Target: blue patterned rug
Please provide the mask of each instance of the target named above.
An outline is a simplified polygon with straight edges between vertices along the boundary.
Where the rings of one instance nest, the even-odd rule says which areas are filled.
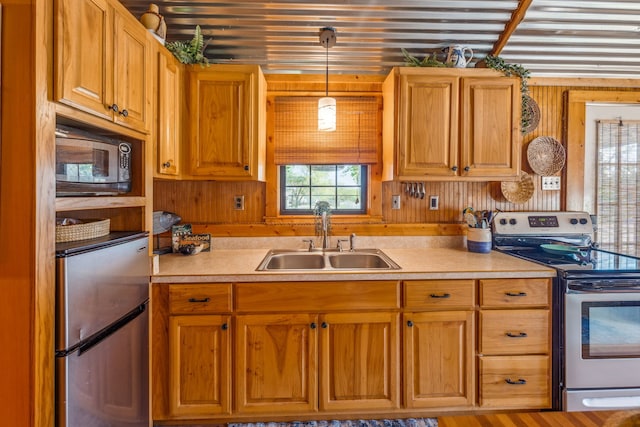
[[[389,419],[367,420],[362,419],[350,420],[331,420],[309,421],[275,422],[239,423],[229,423],[227,427],[438,427],[437,419],[433,418],[410,418],[406,419]]]

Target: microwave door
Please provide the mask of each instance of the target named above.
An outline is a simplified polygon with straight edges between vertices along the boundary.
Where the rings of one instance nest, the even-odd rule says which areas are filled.
[[[57,143],[56,152],[56,178],[58,182],[81,183],[108,183],[117,182],[118,178],[118,146],[107,144],[95,141],[67,139]]]

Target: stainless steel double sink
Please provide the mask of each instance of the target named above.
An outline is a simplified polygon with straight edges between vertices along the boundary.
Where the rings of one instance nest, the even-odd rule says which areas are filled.
[[[260,264],[256,270],[261,271],[284,270],[396,270],[401,268],[383,252],[378,249],[359,249],[352,251],[345,251],[341,252],[336,250],[313,251],[303,250],[270,250]]]

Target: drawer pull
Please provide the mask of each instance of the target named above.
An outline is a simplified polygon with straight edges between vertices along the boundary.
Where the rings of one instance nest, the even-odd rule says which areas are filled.
[[[524,379],[519,379],[515,381],[510,379],[511,378],[508,378],[504,381],[507,383],[513,385],[524,385],[526,384],[526,380]]]
[[[527,337],[527,333],[525,332],[514,333],[512,332],[506,332],[506,334],[505,335],[512,338],[522,338]]]
[[[527,296],[527,293],[525,292],[505,292],[505,295],[511,297],[523,297]]]
[[[210,298],[208,297],[204,297],[206,298],[190,298],[187,300],[191,303],[206,303],[210,301]]]
[[[438,294],[432,294],[434,293],[430,294],[430,298],[437,299],[444,299],[452,297],[450,296],[452,295],[448,293]]]

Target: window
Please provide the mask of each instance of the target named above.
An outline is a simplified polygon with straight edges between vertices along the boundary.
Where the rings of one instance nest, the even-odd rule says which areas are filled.
[[[280,169],[280,207],[281,214],[312,214],[317,201],[324,201],[328,202],[333,213],[340,214],[366,214],[367,165],[282,165]]]
[[[637,213],[640,200],[640,152],[639,148],[640,138],[640,122],[636,121],[608,120],[599,120],[597,124],[597,141],[596,212],[598,220],[597,235],[596,239],[603,249],[638,256],[640,252],[636,237],[640,231],[640,217]]]

